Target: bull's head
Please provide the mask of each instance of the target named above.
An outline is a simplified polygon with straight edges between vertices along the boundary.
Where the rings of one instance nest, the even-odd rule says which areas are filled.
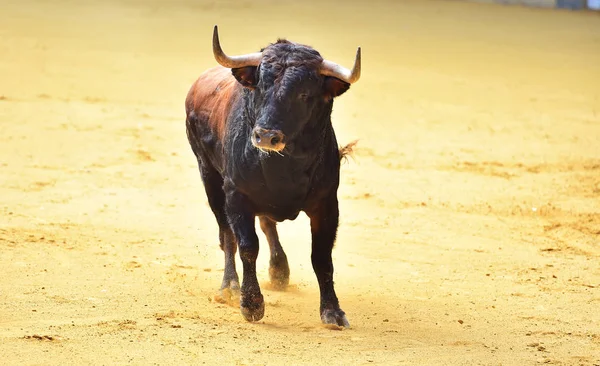
[[[353,69],[349,70],[335,63],[323,59],[317,51],[307,46],[281,40],[265,48],[261,52],[238,56],[227,56],[220,47],[217,25],[215,26],[213,37],[213,54],[220,65],[231,69],[238,82],[250,90],[250,107],[255,118],[251,139],[254,146],[262,150],[279,151],[283,150],[288,142],[292,141],[310,121],[321,120],[331,113],[332,99],[346,92],[350,85],[359,79],[361,66],[361,53],[358,47]]]

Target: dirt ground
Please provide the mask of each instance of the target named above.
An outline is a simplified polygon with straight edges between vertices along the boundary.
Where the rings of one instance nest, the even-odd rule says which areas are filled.
[[[111,364],[310,365],[531,365],[535,364],[600,365],[600,18],[598,14],[444,1],[275,1],[102,1],[3,1],[0,22],[0,363],[6,365]],[[360,138],[355,157],[343,166],[340,193],[341,224],[334,256],[337,291],[352,327],[341,331],[320,326],[318,288],[310,263],[309,225],[306,216],[279,226],[292,271],[291,286],[286,293],[268,290],[268,253],[263,235],[258,265],[267,307],[264,320],[248,324],[236,309],[213,301],[224,270],[217,232],[185,134],[183,101],[190,85],[203,70],[215,64],[209,42],[213,24],[219,24],[223,48],[231,54],[255,51],[280,36],[315,46],[326,57],[350,67],[357,45],[363,48],[363,78],[336,102],[333,118],[341,144]]]

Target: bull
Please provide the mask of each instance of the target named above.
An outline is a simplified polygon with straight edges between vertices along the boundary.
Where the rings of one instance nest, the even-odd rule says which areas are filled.
[[[222,296],[238,293],[241,312],[247,321],[259,321],[264,315],[264,299],[257,279],[256,266],[259,244],[255,228],[256,216],[267,239],[270,250],[269,275],[271,283],[278,288],[285,288],[289,282],[290,271],[286,255],[279,240],[276,223],[286,220],[294,220],[302,210],[309,217],[312,237],[311,261],[320,288],[320,316],[323,323],[347,327],[349,323],[335,292],[333,277],[332,249],[337,235],[339,213],[337,193],[340,176],[340,161],[343,151],[339,149],[331,119],[334,98],[346,92],[360,77],[361,53],[358,47],[354,65],[351,70],[325,59],[312,47],[280,39],[258,52],[239,56],[228,56],[222,51],[216,25],[213,34],[213,54],[220,66],[205,71],[191,87],[185,101],[187,137],[198,162],[200,173],[209,203],[218,223],[220,246],[224,253],[225,263],[221,290]],[[241,288],[234,258],[238,248],[243,270]]]

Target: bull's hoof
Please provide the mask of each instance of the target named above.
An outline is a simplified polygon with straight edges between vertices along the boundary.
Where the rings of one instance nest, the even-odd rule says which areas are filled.
[[[342,327],[349,328],[350,326],[344,311],[340,309],[324,309],[321,314],[321,319],[324,324],[329,324],[336,325]]]
[[[286,259],[278,263],[271,261],[269,269],[269,274],[271,285],[273,290],[282,291],[286,289],[289,284],[290,271],[289,266]]]
[[[264,315],[264,300],[262,294],[257,294],[259,295],[243,296],[240,303],[240,309],[242,314],[246,320],[250,322],[254,322],[258,321],[262,319]]]

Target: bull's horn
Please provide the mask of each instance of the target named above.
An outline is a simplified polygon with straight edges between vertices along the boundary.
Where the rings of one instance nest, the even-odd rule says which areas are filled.
[[[253,53],[244,55],[236,56],[227,56],[223,51],[220,45],[218,33],[218,28],[215,24],[213,35],[213,53],[216,60],[219,64],[227,68],[239,68],[249,66],[258,66],[260,63],[262,57],[262,53]]]
[[[352,84],[359,80],[361,73],[361,49],[360,46],[357,50],[354,66],[351,71],[333,62],[326,60],[323,61],[321,67],[321,74],[323,75],[335,77],[348,83]]]

